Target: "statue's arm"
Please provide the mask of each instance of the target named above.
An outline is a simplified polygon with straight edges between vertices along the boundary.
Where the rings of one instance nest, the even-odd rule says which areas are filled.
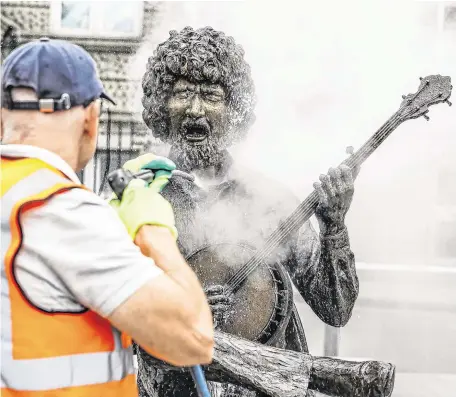
[[[291,246],[291,253],[287,263],[288,270],[293,282],[304,299],[321,320],[331,326],[340,327],[346,325],[351,316],[354,305],[358,295],[359,285],[355,265],[355,258],[350,246],[348,233],[345,227],[339,234],[331,237],[319,236],[309,221],[299,230],[298,236]]]

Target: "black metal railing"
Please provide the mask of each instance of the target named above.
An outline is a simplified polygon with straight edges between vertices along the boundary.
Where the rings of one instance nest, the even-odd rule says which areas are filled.
[[[141,147],[141,135],[144,135],[144,129],[135,121],[112,121],[109,129],[107,120],[103,120],[100,124],[98,143],[96,151],[93,160],[78,175],[83,183],[98,194],[106,193],[109,188],[107,184],[107,177],[108,173],[122,166],[126,161],[139,155]]]
[[[84,170],[78,174],[81,182],[98,194],[105,196],[111,191],[107,182],[107,175],[112,171],[121,167],[127,161],[138,156],[145,151],[149,151],[159,154],[164,155],[162,144],[152,139],[147,139],[146,135],[149,134],[149,130],[145,127],[143,123],[133,120],[121,121],[117,120],[112,122],[109,129],[107,120],[103,120],[100,124],[99,136],[97,148],[93,159]]]

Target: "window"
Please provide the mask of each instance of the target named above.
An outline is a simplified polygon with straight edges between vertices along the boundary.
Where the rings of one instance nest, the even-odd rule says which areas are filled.
[[[141,36],[143,15],[143,2],[133,1],[126,1],[122,2],[112,1],[95,2],[81,1],[57,1],[51,3],[51,32],[58,35],[92,37],[136,37]]]
[[[447,1],[439,0],[434,2],[437,4],[437,20],[438,28],[440,32],[451,31],[456,31],[456,1]]]
[[[455,4],[447,5],[444,9],[444,22],[443,20],[444,27],[443,25],[444,30],[456,30],[456,2]]]

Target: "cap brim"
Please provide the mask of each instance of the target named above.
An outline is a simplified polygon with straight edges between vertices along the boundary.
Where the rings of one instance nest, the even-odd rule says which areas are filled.
[[[104,92],[102,92],[100,96],[100,98],[106,99],[107,100],[112,103],[112,104],[116,106],[116,102],[108,95]]]

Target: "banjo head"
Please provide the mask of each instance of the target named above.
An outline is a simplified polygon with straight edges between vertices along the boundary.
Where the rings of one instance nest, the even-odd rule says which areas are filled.
[[[263,263],[251,273],[234,295],[230,314],[225,323],[217,327],[218,330],[261,343],[267,343],[280,327],[281,319],[287,311],[287,307],[291,305],[289,301],[289,293],[284,293],[283,289],[290,287],[279,279],[283,277],[274,267],[270,267]],[[215,285],[225,286],[230,278],[235,275],[254,254],[254,250],[246,245],[222,243],[204,247],[193,253],[186,260],[195,272],[204,288]]]

